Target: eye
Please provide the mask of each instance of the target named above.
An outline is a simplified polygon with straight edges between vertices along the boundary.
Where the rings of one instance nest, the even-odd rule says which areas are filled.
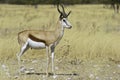
[[[63,19],[64,23],[65,22],[67,21]]]

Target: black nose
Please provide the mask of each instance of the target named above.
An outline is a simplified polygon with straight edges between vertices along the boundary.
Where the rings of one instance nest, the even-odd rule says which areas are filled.
[[[70,30],[72,27],[73,26],[70,26]]]

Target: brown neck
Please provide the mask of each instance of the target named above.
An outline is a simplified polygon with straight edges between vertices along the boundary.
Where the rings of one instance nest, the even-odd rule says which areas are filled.
[[[55,41],[59,42],[62,38],[64,34],[64,29],[60,22],[61,21],[58,21],[56,26],[56,30],[55,28],[54,32],[57,40]]]

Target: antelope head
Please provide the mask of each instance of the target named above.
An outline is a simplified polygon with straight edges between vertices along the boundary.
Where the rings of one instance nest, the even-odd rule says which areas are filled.
[[[70,10],[69,13],[66,13],[63,5],[61,3],[61,5],[57,5],[57,9],[60,14],[59,19],[61,24],[64,28],[71,29],[72,27],[72,26],[68,20],[69,19],[67,19],[71,12]],[[63,7],[62,8],[62,12],[59,8],[59,6]]]

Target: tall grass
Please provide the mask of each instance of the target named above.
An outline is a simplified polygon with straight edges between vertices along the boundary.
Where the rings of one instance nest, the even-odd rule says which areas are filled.
[[[76,5],[72,6],[66,7],[67,10],[72,10],[72,12],[68,19],[74,27],[70,30],[65,29],[65,33],[63,38],[60,43],[57,47],[55,52],[56,56],[57,60],[58,59],[64,56],[68,56],[66,57],[70,59],[77,57],[76,58],[85,60],[99,58],[103,58],[101,59],[107,58],[111,58],[119,60],[120,54],[120,23],[119,25],[120,18],[120,14],[114,14],[114,11],[110,9],[105,9],[100,5]],[[20,5],[22,6],[14,5],[0,5],[0,60],[4,61],[5,60],[13,58],[16,59],[16,53],[18,53],[20,48],[17,41],[17,33],[23,30],[28,29],[36,29],[49,30],[53,30],[59,15],[56,9],[57,8],[50,5],[40,5],[36,10],[34,7],[30,6],[26,6]],[[22,57],[25,58],[41,58],[46,55],[44,50],[28,50],[26,54]]]

